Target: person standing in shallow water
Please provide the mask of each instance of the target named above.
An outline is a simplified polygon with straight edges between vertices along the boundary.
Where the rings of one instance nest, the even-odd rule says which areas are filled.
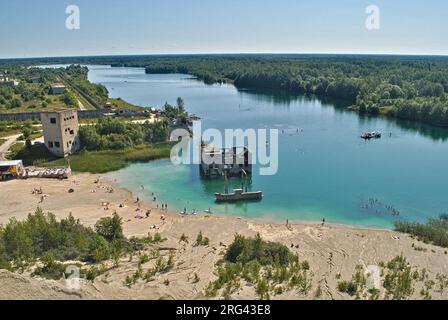
[[[326,225],[325,224],[325,218],[323,218],[322,221],[322,226]]]

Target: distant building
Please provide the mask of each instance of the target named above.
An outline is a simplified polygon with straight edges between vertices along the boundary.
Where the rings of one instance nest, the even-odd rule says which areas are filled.
[[[58,83],[56,84],[52,84],[50,87],[50,93],[54,95],[56,95],[64,93],[66,89],[66,86],[62,84]]]
[[[0,86],[5,87],[14,87],[20,84],[19,83],[19,82],[15,80],[10,80],[7,78],[5,79],[0,79]]]
[[[249,175],[252,171],[251,153],[246,147],[238,148],[236,147],[228,149],[221,149],[211,145],[201,145],[201,160],[200,171],[202,176],[209,177],[219,177],[223,176],[225,171],[227,172],[228,176],[240,176],[243,170]]]
[[[35,84],[40,83],[41,81],[41,77],[39,76],[32,76],[29,78],[29,82]]]
[[[45,145],[50,152],[59,157],[64,157],[78,151],[81,147],[78,133],[79,129],[78,116],[77,111],[73,110],[65,110],[57,112],[49,112],[41,113],[41,118],[43,129]]]

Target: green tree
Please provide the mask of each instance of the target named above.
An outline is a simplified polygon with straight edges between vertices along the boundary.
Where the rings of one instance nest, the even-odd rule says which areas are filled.
[[[111,242],[115,240],[119,240],[124,238],[122,226],[122,218],[118,216],[117,212],[113,212],[112,217],[104,217],[99,220],[95,225],[95,230],[99,235],[103,237],[107,240]]]

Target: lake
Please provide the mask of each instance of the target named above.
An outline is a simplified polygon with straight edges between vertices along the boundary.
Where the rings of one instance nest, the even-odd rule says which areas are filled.
[[[119,97],[138,105],[160,107],[167,101],[175,105],[178,96],[184,99],[187,111],[202,117],[202,127],[223,129],[228,128],[279,128],[279,169],[277,174],[272,176],[260,176],[255,166],[250,189],[263,191],[264,195],[262,202],[231,204],[215,204],[214,192],[223,192],[223,180],[205,180],[200,178],[198,166],[173,166],[169,160],[162,160],[141,164],[133,164],[122,170],[108,175],[141,197],[151,198],[152,191],[157,195],[158,203],[167,202],[170,209],[181,210],[185,207],[190,211],[202,212],[210,207],[213,213],[279,221],[320,221],[324,218],[331,223],[368,227],[391,228],[395,219],[404,219],[422,221],[448,211],[448,130],[378,117],[361,117],[357,114],[346,110],[348,103],[324,98],[266,91],[239,90],[232,85],[207,85],[187,75],[147,75],[142,68],[113,68],[106,66],[89,66],[89,80],[105,85],[113,98]],[[366,130],[377,130],[383,132],[383,138],[364,142],[359,135]],[[241,185],[239,179],[232,179],[233,187]]]

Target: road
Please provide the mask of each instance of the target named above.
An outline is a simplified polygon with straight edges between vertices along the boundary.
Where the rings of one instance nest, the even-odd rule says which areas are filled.
[[[83,104],[80,100],[78,100],[79,110],[86,110],[85,106]]]
[[[1,138],[6,140],[6,142],[1,145],[0,148],[0,160],[6,160],[6,158],[5,157],[7,152],[13,143],[16,142],[17,138],[21,136],[21,134],[18,134],[10,136]]]

